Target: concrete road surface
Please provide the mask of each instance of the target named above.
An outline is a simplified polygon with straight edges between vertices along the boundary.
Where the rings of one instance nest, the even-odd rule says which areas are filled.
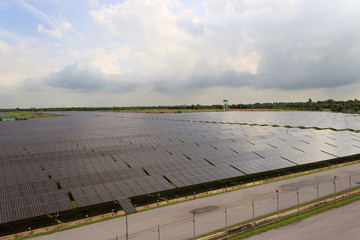
[[[269,231],[259,235],[257,235],[247,239],[248,240],[290,240],[288,239],[297,240],[314,240],[312,239],[321,240],[349,240],[360,239],[360,202],[358,201],[349,205],[328,211],[293,224]]]
[[[299,203],[306,202],[317,198],[317,189],[320,197],[332,194],[336,191],[341,191],[350,188],[349,174],[352,174],[351,183],[351,187],[360,185],[360,164],[357,164],[313,174],[266,184],[190,201],[134,214],[128,216],[128,225],[129,239],[144,240],[157,240],[159,236],[157,229],[160,224],[160,240],[168,240],[187,239],[192,237],[194,233],[193,217],[192,210],[197,208],[198,212],[195,216],[195,234],[198,235],[210,232],[217,229],[225,227],[225,205],[227,208],[227,221],[229,225],[252,219],[253,215],[252,202],[254,198],[254,203],[255,217],[264,215],[277,210],[276,188],[279,190],[279,209],[283,209],[297,204],[297,189],[299,189]],[[115,219],[78,228],[35,238],[38,240],[53,240],[58,239],[75,240],[108,240],[113,239],[117,236],[121,239],[125,239],[126,228],[125,227],[125,217],[120,217]],[[338,176],[337,177],[334,185],[334,176]],[[319,187],[316,188],[317,181]]]

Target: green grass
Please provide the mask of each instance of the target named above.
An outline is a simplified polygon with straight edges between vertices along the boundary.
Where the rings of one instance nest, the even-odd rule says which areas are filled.
[[[22,111],[15,111],[11,112],[8,112],[8,114],[11,114],[17,116],[17,117],[23,119],[32,118],[36,118],[53,117],[57,117],[57,115],[53,114],[49,114],[36,112]]]
[[[77,205],[75,201],[73,199],[71,202],[74,208],[77,208]]]

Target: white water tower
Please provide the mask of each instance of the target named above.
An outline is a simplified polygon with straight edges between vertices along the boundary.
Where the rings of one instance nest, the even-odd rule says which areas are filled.
[[[223,100],[223,109],[224,111],[228,111],[228,100]]]

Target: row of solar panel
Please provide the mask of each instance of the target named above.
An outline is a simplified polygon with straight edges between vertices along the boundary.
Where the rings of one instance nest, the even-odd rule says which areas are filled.
[[[69,198],[65,192],[58,191],[56,192],[44,193],[31,196],[26,196],[19,198],[7,200],[0,200],[0,224],[13,221],[39,216],[51,213],[55,213],[67,210],[74,208],[73,207]]]
[[[13,184],[23,182],[27,182],[39,180],[45,180],[49,179],[48,174],[47,176],[46,172],[39,170],[35,171],[29,172],[16,172],[12,174],[8,172],[5,174],[1,174],[0,177],[0,186],[5,185]]]
[[[300,112],[299,113],[293,112],[229,112],[227,113],[212,113],[206,114],[202,113],[194,114],[183,114],[180,116],[176,116],[176,114],[172,114],[160,115],[155,118],[158,120],[166,120],[198,121],[205,120],[209,122],[222,122],[241,123],[258,124],[279,125],[284,126],[288,125],[293,126],[318,127],[323,128],[332,127],[338,129],[345,129],[353,127],[352,129],[359,129],[360,125],[360,118],[348,117],[344,114],[340,114],[325,112],[306,112],[308,113]],[[139,114],[128,114],[126,118],[151,119],[150,115],[145,117]]]
[[[58,153],[54,152],[38,154],[32,153],[32,157],[38,157],[43,155],[44,156],[49,156],[49,160],[51,160],[51,157],[52,159],[54,155],[58,157],[60,156],[58,155],[69,155],[65,152],[67,151],[63,151]],[[129,149],[132,149],[138,151],[144,151],[144,149],[136,147],[133,147]],[[81,150],[78,150],[76,154],[77,155],[79,155],[81,152]],[[82,150],[86,153],[88,153],[91,151],[89,150]],[[123,150],[119,151],[121,150],[117,151],[121,154],[125,152]],[[22,155],[20,156],[27,157],[28,157],[28,155]],[[75,154],[74,150],[71,150],[71,152]],[[129,151],[128,149],[127,151]],[[94,155],[93,153],[92,155]],[[130,151],[131,153],[131,150]]]
[[[147,193],[158,192],[175,188],[161,176],[148,176],[146,177],[140,178],[102,184],[93,185],[80,188],[75,188],[71,189],[71,193],[79,207],[97,204],[105,202],[113,201],[118,198],[129,197],[146,194]]]
[[[63,189],[68,190],[72,188],[76,188],[80,187],[111,182],[124,180],[127,179],[146,177],[148,175],[141,169],[130,168],[127,170],[123,170],[123,175],[119,174],[116,170],[109,174],[109,172],[102,172],[90,174],[79,175],[75,175],[64,177],[57,178],[56,180],[60,182]]]
[[[32,152],[36,151],[37,149],[44,150],[49,149],[53,150],[54,148],[52,144],[53,143],[48,143],[45,145],[45,149],[43,149],[40,147],[38,146],[42,146],[38,144],[34,147],[28,146],[27,148],[32,150]],[[99,145],[99,141],[97,139],[94,143],[94,145]],[[175,137],[179,135],[179,133],[176,133],[176,135],[172,134],[171,133],[171,137]],[[141,137],[138,141],[141,143],[144,143],[144,141]],[[113,142],[118,145],[123,145],[117,141]],[[40,139],[39,139],[42,144],[43,142],[43,137]],[[133,141],[137,141],[135,140],[139,138],[136,136]],[[86,143],[85,141],[85,145],[90,143],[88,142],[88,140]],[[109,145],[108,140],[106,145]],[[151,142],[151,139],[149,139],[149,142]],[[193,138],[195,137],[193,136],[192,136]],[[99,146],[102,147],[104,146]],[[203,135],[202,137],[204,137]],[[33,140],[32,142],[34,142]],[[50,149],[49,147],[50,145]]]

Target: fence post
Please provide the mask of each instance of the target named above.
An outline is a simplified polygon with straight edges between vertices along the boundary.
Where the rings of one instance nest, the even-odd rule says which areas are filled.
[[[298,216],[299,214],[299,189],[297,189],[297,202],[298,212]]]
[[[349,193],[351,197],[352,188],[351,183],[351,173],[349,176]]]
[[[226,233],[226,239],[228,239],[228,230],[227,215],[227,209],[225,205],[225,219]]]
[[[196,235],[195,220],[195,216],[196,212],[194,209],[193,214],[193,235],[194,233],[193,239],[195,240],[196,239]]]
[[[128,240],[128,219],[127,214],[125,214],[126,220],[126,240]]]
[[[336,176],[334,176],[334,182],[333,180],[334,186],[334,202],[336,202]]]
[[[253,228],[255,228],[255,213],[254,204],[254,200],[252,200],[252,206],[253,220]]]
[[[279,193],[277,189],[276,191],[277,197],[276,195],[277,203],[277,222],[279,219]]]
[[[319,207],[319,185],[318,181],[316,185],[317,193],[317,207]]]
[[[158,223],[158,240],[160,240],[160,225]]]

